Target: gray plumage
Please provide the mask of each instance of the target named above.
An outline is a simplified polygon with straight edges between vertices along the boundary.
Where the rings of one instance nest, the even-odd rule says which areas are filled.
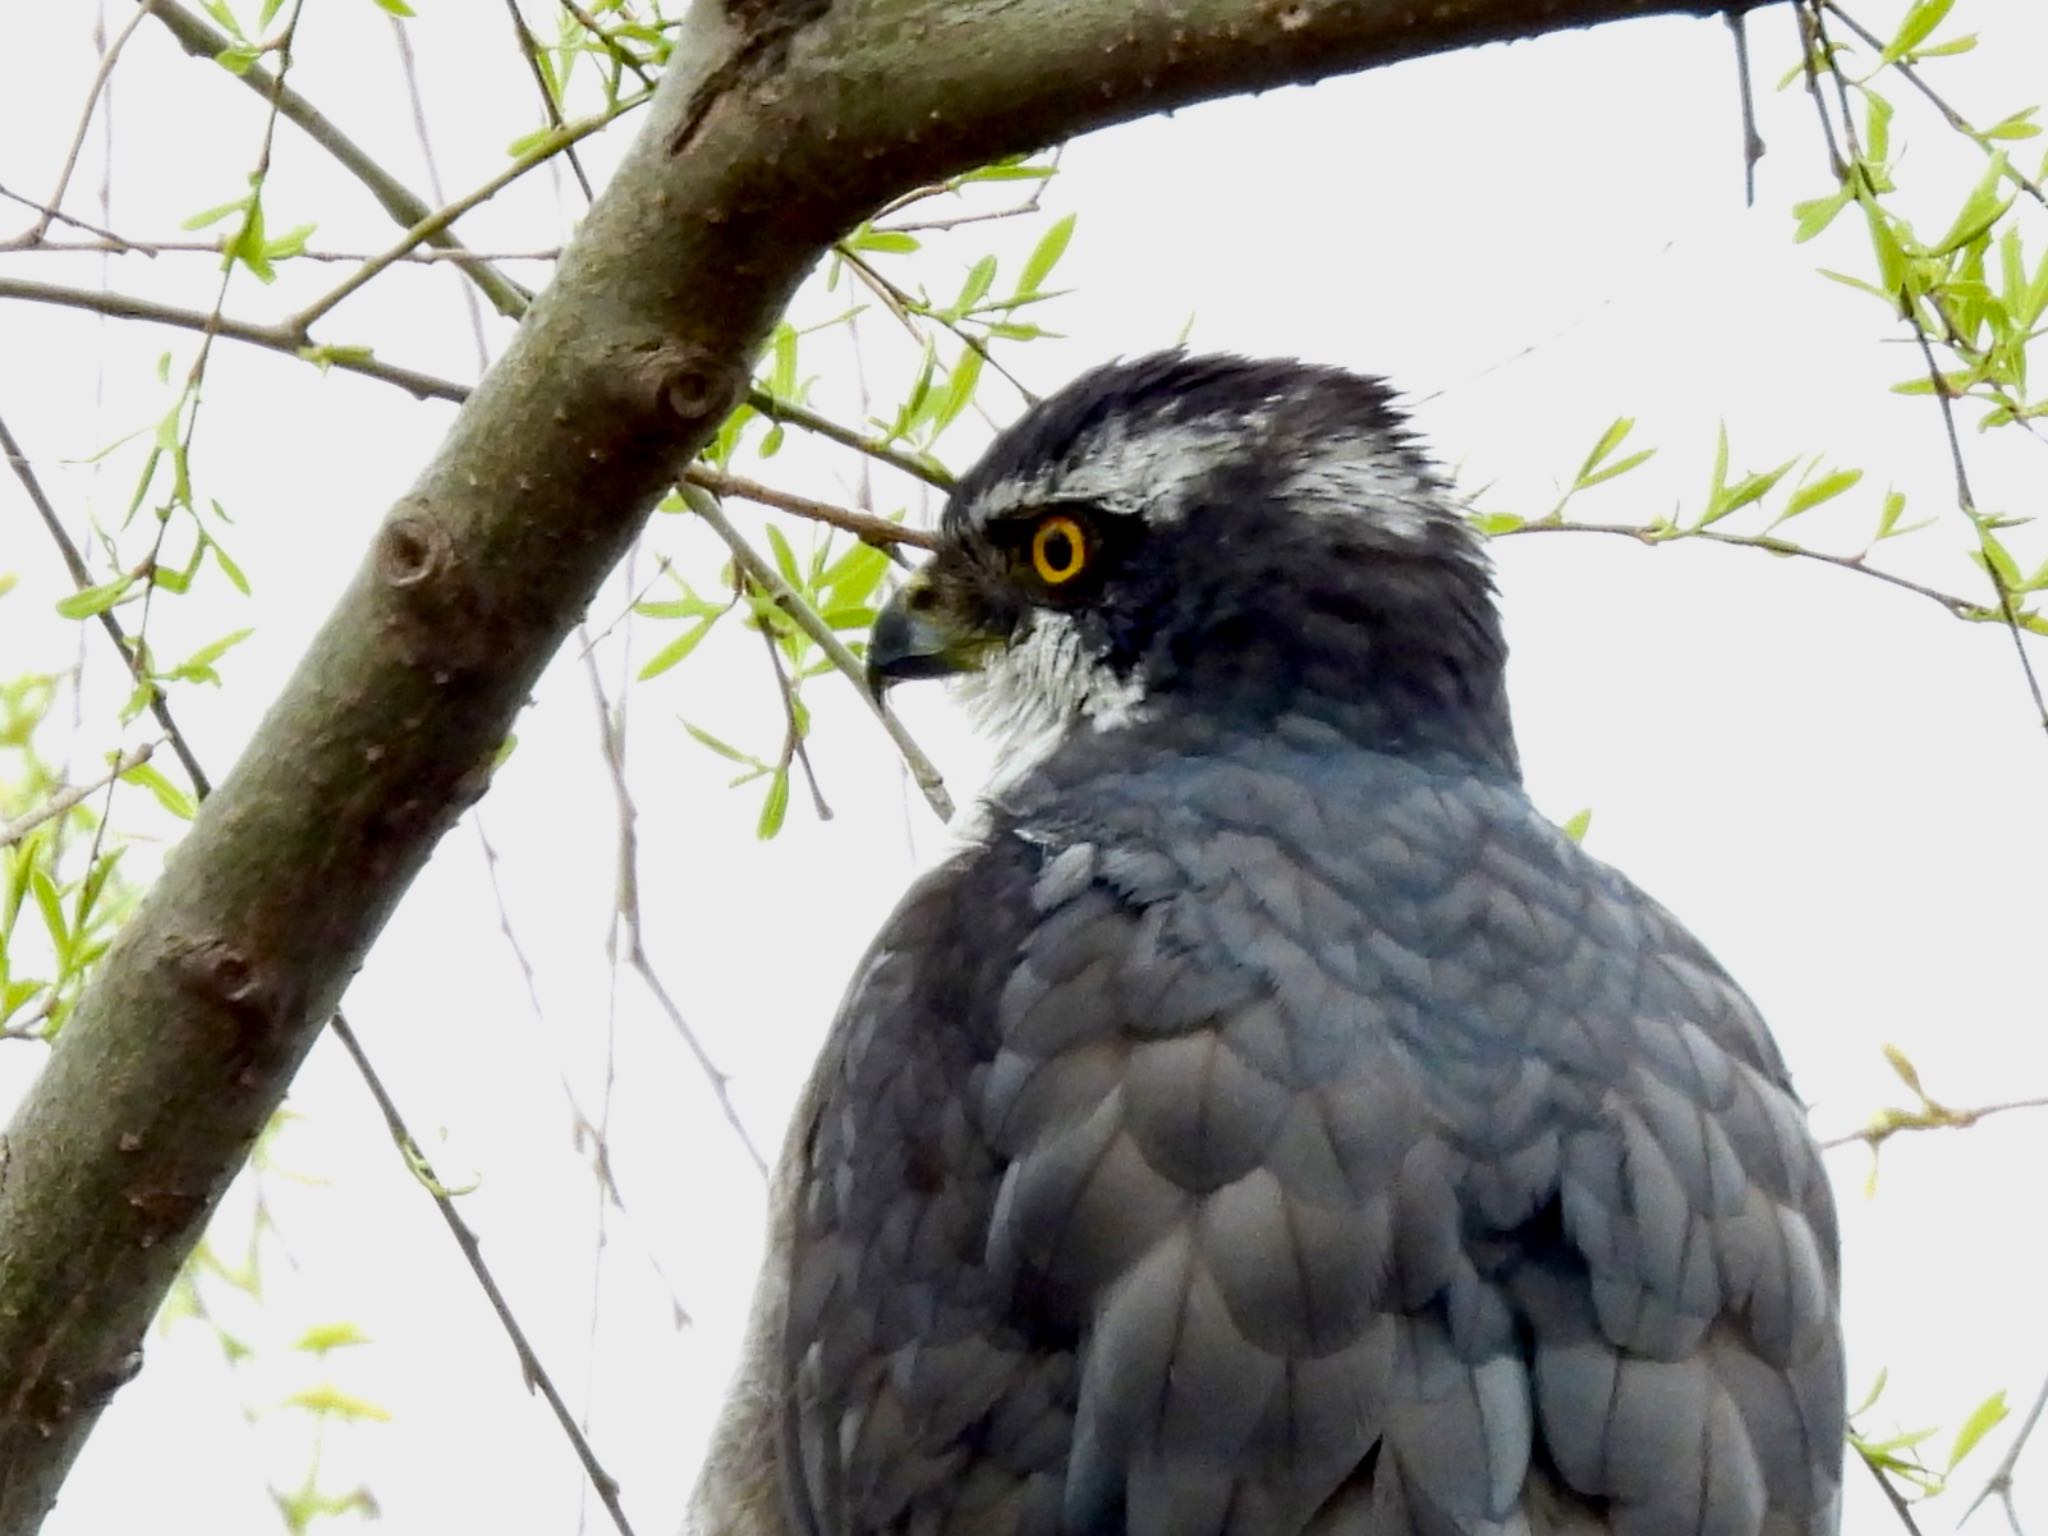
[[[750,1352],[694,1508],[696,1530],[730,1536],[1830,1536],[1837,1528],[1844,1418],[1835,1219],[1825,1175],[1779,1054],[1749,1001],[1675,918],[1546,823],[1520,789],[1484,560],[1376,384],[1302,365],[1165,357],[1098,371],[1025,418],[955,493],[940,555],[877,625],[870,663],[883,678],[978,668],[993,717],[1032,732],[971,842],[910,890],[852,983],[790,1137]],[[1079,576],[1052,585],[1017,554],[1048,514],[1075,517]]]

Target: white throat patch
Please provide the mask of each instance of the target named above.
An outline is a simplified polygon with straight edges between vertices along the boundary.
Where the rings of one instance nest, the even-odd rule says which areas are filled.
[[[1121,679],[1101,659],[1086,654],[1075,618],[1058,610],[1038,609],[1031,614],[1029,631],[1022,639],[996,653],[982,669],[960,678],[957,692],[978,726],[997,738],[999,755],[998,782],[1011,782],[1037,765],[1079,727],[1103,731],[1126,728],[1142,719],[1145,688],[1141,674]]]

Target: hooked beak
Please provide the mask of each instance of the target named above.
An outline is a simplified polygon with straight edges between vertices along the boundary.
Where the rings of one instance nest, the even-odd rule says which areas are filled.
[[[873,625],[867,649],[866,676],[870,691],[879,699],[886,688],[899,681],[948,676],[981,669],[991,651],[1001,646],[1003,637],[991,633],[981,615],[962,611],[958,600],[948,601],[951,588],[932,581],[929,566],[916,572],[880,610]]]

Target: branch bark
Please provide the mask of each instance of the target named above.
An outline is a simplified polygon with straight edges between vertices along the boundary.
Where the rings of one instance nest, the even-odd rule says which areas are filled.
[[[382,525],[355,580],[253,739],[109,954],[0,1144],[0,1533],[35,1530],[107,1399],[137,1368],[146,1325],[214,1206],[390,912],[441,835],[485,788],[496,752],[535,680],[657,498],[747,389],[749,361],[803,276],[836,235],[902,191],[1078,132],[1217,95],[1298,82],[1433,51],[1634,15],[1713,10],[1704,0],[1179,0],[783,0],[705,1],[689,12],[648,122],[509,349],[468,400],[440,451]]]

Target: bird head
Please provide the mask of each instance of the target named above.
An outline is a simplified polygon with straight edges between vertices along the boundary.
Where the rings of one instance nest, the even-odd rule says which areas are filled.
[[[1003,737],[1054,745],[1080,731],[1108,731],[1191,716],[1257,730],[1289,710],[1313,715],[1379,749],[1454,750],[1514,772],[1502,676],[1504,654],[1483,547],[1378,380],[1298,362],[1164,354],[1098,368],[1035,407],[1001,436],[951,494],[936,553],[877,615],[867,657],[875,687],[920,677],[960,677],[968,704]]]

